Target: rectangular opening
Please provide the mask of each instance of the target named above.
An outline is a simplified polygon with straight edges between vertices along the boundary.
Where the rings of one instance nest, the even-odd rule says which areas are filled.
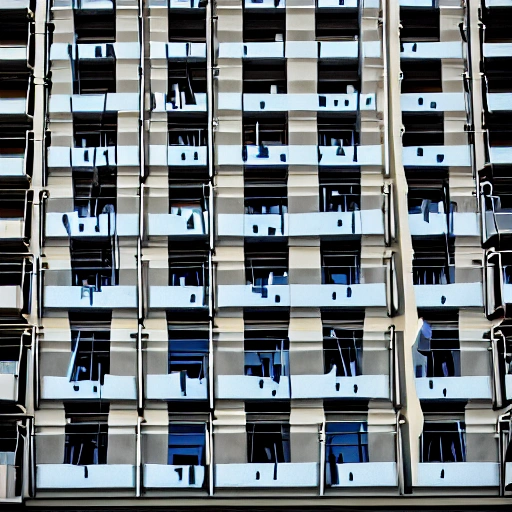
[[[76,61],[76,81],[74,84],[74,94],[103,94],[116,92],[116,58],[109,58],[96,59],[79,59]]]
[[[360,171],[348,169],[319,170],[320,192],[319,196],[320,202],[320,212],[342,212],[359,211],[361,203]]]
[[[187,9],[185,10],[177,10],[169,11],[169,42],[206,42],[206,9]]]
[[[208,128],[206,115],[201,114],[192,116],[177,116],[173,114],[168,117],[169,145],[172,146],[189,146],[198,147],[207,145]]]
[[[280,42],[284,41],[286,30],[286,18],[284,10],[282,12],[276,10],[269,12],[262,12],[258,10],[244,10],[243,15],[243,42]]]
[[[110,239],[98,239],[93,242],[88,240],[72,239],[70,242],[71,248],[72,285],[90,287],[96,291],[101,291],[102,286],[113,286],[118,284],[119,280],[119,270],[114,266],[115,258],[115,248],[112,244]]]
[[[442,462],[466,462],[466,448],[465,425],[464,421],[425,421],[422,434],[420,439],[421,447],[421,462],[425,463]]]
[[[333,474],[337,474],[335,464],[352,463],[364,463],[369,462],[368,441],[368,428],[366,422],[326,422],[326,464],[331,468],[331,484],[335,484],[339,482],[332,481]]]
[[[178,108],[188,105],[195,105],[198,103],[197,94],[206,94],[207,89],[206,72],[206,61],[192,61],[188,62],[174,61],[168,61],[168,101],[174,104]]]
[[[110,342],[111,314],[97,314],[92,317],[70,313],[71,345],[71,357],[68,372],[71,381],[98,381],[103,385],[105,375],[110,373]]]
[[[400,22],[402,26],[400,33],[400,38],[402,42],[436,42],[440,41],[440,12],[438,8],[416,8],[418,7],[406,8],[402,7],[400,10]]]
[[[287,85],[286,62],[283,60],[278,60],[266,59],[262,61],[243,60],[243,94],[285,94],[287,91]]]
[[[104,112],[102,113],[85,113],[73,114],[73,124],[74,148],[100,148],[115,147],[117,144],[117,112]]]
[[[356,115],[346,115],[342,116],[338,115],[334,116],[326,114],[318,114],[317,122],[318,130],[318,146],[334,146],[338,147],[349,146],[354,146],[359,144],[359,132],[357,129],[357,119]]]
[[[265,423],[253,423],[247,424],[248,446],[248,463],[281,463],[290,462],[290,440],[289,425],[281,423]]]
[[[402,120],[405,130],[402,139],[403,146],[440,146],[444,145],[444,113],[429,114],[403,113],[402,115]]]
[[[26,190],[9,190],[5,189],[0,192],[0,221],[4,219],[6,220],[13,219],[22,219],[25,217],[26,201]]]
[[[287,124],[287,116],[283,113],[276,113],[272,115],[257,114],[259,115],[244,115],[243,120],[243,127],[244,145],[253,145],[262,146],[287,145],[288,141]]]
[[[20,366],[23,347],[23,334],[15,331],[0,331],[0,375],[18,375],[21,370]],[[0,458],[2,451],[0,448]]]
[[[360,240],[346,240],[341,247],[338,242],[331,242],[321,241],[322,271],[322,284],[352,285],[360,283],[360,260],[361,244]]]
[[[413,239],[413,280],[415,285],[433,285],[450,284],[455,282],[455,250],[453,238],[448,239],[443,235],[438,237],[419,237]]]
[[[442,81],[441,59],[423,59],[419,60],[409,59],[401,59],[401,69],[403,74],[403,78],[401,84],[401,93],[428,93],[443,92]]]
[[[246,376],[267,377],[279,384],[281,376],[289,376],[289,341],[287,337],[287,331],[278,329],[274,330],[270,329],[265,330],[261,329],[245,330],[244,353],[244,373]]]
[[[265,287],[268,285],[288,285],[288,245],[279,243],[271,243],[267,244],[263,243],[246,243],[245,248],[245,257],[246,279],[247,284],[256,287]]]
[[[191,244],[191,243],[186,246],[183,244],[179,250],[171,249],[169,253],[169,286],[187,286],[202,287],[206,285],[208,280],[208,249],[204,243]]]
[[[286,171],[275,174],[271,173],[265,173],[261,176],[255,175],[245,174],[244,200],[245,204],[245,214],[267,214],[282,215],[288,212],[287,201],[287,190]]]
[[[359,74],[359,65],[357,59],[353,59],[348,61],[337,61],[335,62],[318,60],[317,90],[318,94],[350,94],[361,90],[361,82]]]
[[[117,170],[109,167],[99,167],[89,171],[80,171],[74,170],[72,173],[74,201],[74,211],[78,213],[79,218],[83,218],[96,217],[103,213],[114,213],[116,209],[117,197]]]
[[[508,7],[493,7],[491,9],[483,8],[480,11],[485,29],[484,34],[484,41],[487,43],[492,43],[511,42],[512,38],[512,18],[510,6]]]
[[[78,421],[67,424],[65,428],[64,464],[69,464],[81,466],[104,464],[108,463],[107,462],[108,428],[106,419],[102,421],[89,420],[85,419],[85,421]]]
[[[362,320],[354,311],[353,320],[339,321],[340,320],[331,321],[323,321],[323,344],[324,370],[326,375],[335,369],[336,376],[346,376],[351,377],[362,375],[363,337],[363,333],[364,313]]]
[[[16,422],[10,422],[4,421],[0,423],[0,465],[12,466],[16,464],[16,454],[18,443],[18,434]]]
[[[169,327],[169,350],[168,373],[179,373],[185,377],[193,379],[202,379],[206,378],[208,371],[209,339],[208,326],[199,324],[190,324],[186,326],[182,325],[174,325]]]
[[[422,377],[459,377],[461,373],[460,348],[458,322],[458,312],[441,312],[434,314],[431,312],[418,312],[423,318],[425,324],[422,332],[430,329],[431,337],[422,336],[416,345],[414,355],[415,375],[417,378]]]
[[[168,461],[168,465],[187,466],[205,466],[206,456],[205,450],[206,448],[206,426],[202,423],[180,423],[174,422],[169,424]]]
[[[340,41],[347,40],[351,41],[356,40],[359,36],[359,12],[357,8],[355,9],[343,9],[317,10],[315,14],[315,29],[317,41]]]
[[[74,30],[77,43],[104,43],[116,41],[116,12],[114,6],[110,9],[102,9],[99,11],[92,9],[74,9]]]
[[[436,172],[431,170],[423,172],[415,170],[414,172],[406,173],[408,186],[408,210],[409,214],[422,214],[426,222],[428,222],[430,214],[434,215],[448,212],[449,193],[448,174],[445,170]]]

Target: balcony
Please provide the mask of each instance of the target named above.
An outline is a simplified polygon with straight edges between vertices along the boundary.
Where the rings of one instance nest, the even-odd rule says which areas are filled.
[[[471,167],[470,146],[464,145],[462,146],[428,146],[418,147],[412,146],[403,148],[402,158],[403,157],[403,166],[420,167],[428,166],[431,167]]]
[[[47,376],[42,376],[41,398],[44,400],[92,400],[96,399],[113,400],[135,400],[137,396],[136,381],[135,377],[129,376],[121,376],[106,374],[102,385],[97,381],[86,380],[72,381],[67,377]]]
[[[254,58],[258,59],[265,58],[284,58],[284,42],[280,41],[276,41],[272,42],[249,42],[239,43],[229,42],[219,43],[219,59],[230,58],[234,58],[238,59],[245,58]]]
[[[118,490],[135,488],[135,466],[126,464],[96,464],[81,466],[70,464],[38,464],[36,467],[36,485],[38,489],[42,491],[46,490],[91,489],[105,490],[109,489]]]
[[[365,487],[369,488],[382,487],[397,487],[398,483],[396,462],[365,462],[363,463],[350,463],[336,464],[336,483],[332,483],[333,479],[331,473],[331,468],[329,464],[326,465],[326,477],[330,482],[330,488],[340,488]]]
[[[117,60],[140,60],[140,46],[138,43],[126,42],[115,42],[111,43],[80,43],[71,46],[71,55],[68,43],[53,43],[50,48],[50,61],[67,61],[71,58],[76,65],[78,60],[104,61],[108,58],[114,62]]]
[[[466,101],[464,93],[410,93],[406,94],[401,94],[401,108],[402,112],[464,112],[466,109]]]
[[[219,285],[217,296],[217,307],[290,307],[290,289],[287,284],[281,285],[275,285],[255,286],[250,284],[246,285]]]
[[[390,388],[389,377],[386,375],[360,375],[351,377],[343,376],[336,376],[336,367],[327,374],[321,375],[291,375],[292,399],[345,399],[349,398],[370,399],[389,399],[390,395]]]
[[[340,0],[317,0],[317,8],[337,8],[341,9],[348,8],[346,9],[354,8],[358,8],[358,0],[344,0],[341,3]]]
[[[149,165],[162,166],[177,166],[181,167],[186,166],[206,166],[208,149],[206,146],[167,146],[167,152],[165,146],[151,145],[149,151]]]
[[[44,287],[44,307],[50,309],[93,309],[97,308],[104,309],[128,309],[137,307],[137,288],[135,285],[131,286],[103,286],[99,289],[92,285],[76,286],[54,286],[50,285]]]
[[[416,378],[416,389],[419,400],[492,400],[493,396],[490,377],[486,376],[460,376],[456,377],[428,377]]]
[[[316,487],[318,484],[318,463],[248,463],[244,464],[215,464],[215,488],[293,488]]]
[[[507,165],[512,164],[512,145],[507,147],[489,147],[489,160],[491,164],[496,165]]]
[[[280,376],[277,383],[272,377],[261,377],[250,375],[217,375],[216,398],[219,399],[278,399],[276,400],[290,399],[290,378],[287,376]]]
[[[176,101],[171,99],[169,95],[165,93],[152,93],[152,112],[207,112],[207,97],[206,93],[194,93],[194,102],[182,102],[181,98]]]
[[[244,0],[244,9],[278,9],[285,8],[285,0]]]
[[[479,281],[472,283],[433,284],[415,284],[414,287],[417,307],[483,307],[482,289],[482,285]]]
[[[200,207],[193,207],[189,208],[181,208],[179,212],[167,214],[148,214],[148,232],[149,236],[192,237],[205,237],[209,232],[209,213]]]
[[[463,59],[463,48],[461,42],[454,41],[452,42],[405,42],[401,43],[401,51],[400,55],[401,59]]]
[[[208,306],[207,289],[205,286],[196,286],[180,285],[178,286],[150,286],[149,295],[149,307],[153,309],[182,308],[204,308]]]
[[[486,92],[487,102],[487,108],[489,113],[498,112],[508,112],[512,111],[512,92],[500,93],[492,93]]]
[[[0,99],[0,121],[6,122],[10,119],[18,119],[24,117],[32,117],[32,108],[30,102],[31,87],[29,83],[28,91],[6,91],[9,95],[3,95]]]
[[[169,374],[155,375],[148,374],[146,382],[146,398],[153,400],[206,400],[208,397],[208,382],[206,378],[190,378],[187,374],[183,380],[181,372],[173,372]]]
[[[219,145],[217,152],[217,165],[234,165],[239,166],[243,165],[260,166],[309,165],[318,165],[318,159],[317,146],[288,146],[284,145],[266,146],[255,146]]]
[[[139,231],[139,217],[137,213],[131,214],[116,214],[115,212],[103,213],[96,216],[86,217],[80,217],[78,211],[70,211],[68,212],[47,212],[45,218],[45,235],[47,238],[88,237],[131,236],[137,236]],[[50,207],[57,202],[50,199],[49,202]]]
[[[383,164],[382,149],[381,145],[365,146],[318,146],[319,159],[318,166],[380,166]]]
[[[490,462],[459,462],[437,463],[419,463],[417,470],[417,480],[415,486],[427,488],[432,487],[465,487],[469,488],[494,487],[499,487],[499,464]]]
[[[83,148],[73,147],[74,148],[50,146],[48,149],[48,159],[47,164],[49,169],[66,169],[73,168],[92,169],[96,167],[109,166],[127,166],[132,167],[139,166],[139,150],[138,146],[120,146],[98,147]]]
[[[243,94],[243,108],[245,112],[258,112],[307,111],[346,112],[371,111],[376,109],[376,101],[375,94],[362,94],[355,93],[351,94]]]
[[[11,191],[6,191],[0,195],[0,244],[5,243],[14,243],[21,244],[28,243],[30,236],[32,210],[33,192],[24,190],[20,191],[13,190]]]
[[[206,467],[197,465],[191,466],[166,465],[160,464],[144,464],[143,473],[143,477],[144,487],[148,489],[164,489],[193,488],[198,489],[204,487]]]
[[[50,114],[90,113],[117,112],[139,112],[139,93],[107,93],[105,94],[86,94],[82,95],[76,94],[72,95],[62,94],[54,94],[50,95],[49,110]]]

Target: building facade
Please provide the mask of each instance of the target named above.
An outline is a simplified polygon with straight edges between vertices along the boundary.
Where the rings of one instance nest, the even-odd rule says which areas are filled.
[[[512,485],[512,0],[0,0],[0,507],[67,508],[108,507],[327,507],[508,506]]]

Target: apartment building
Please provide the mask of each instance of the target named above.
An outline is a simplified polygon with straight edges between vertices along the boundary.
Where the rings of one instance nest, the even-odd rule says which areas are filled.
[[[507,507],[512,495],[512,77],[512,0],[0,0],[0,508],[52,509],[187,507],[237,508],[378,507],[410,508]]]

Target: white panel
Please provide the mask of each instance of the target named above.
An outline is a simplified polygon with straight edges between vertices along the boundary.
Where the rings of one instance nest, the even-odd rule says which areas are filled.
[[[144,487],[149,488],[200,488],[204,485],[205,471],[205,466],[199,466],[185,466],[150,464],[144,464],[143,471]],[[191,478],[191,471],[193,471],[193,477],[194,483],[189,483]]]
[[[414,285],[417,307],[483,307],[482,288],[482,283],[453,283],[455,284],[435,285]]]
[[[133,400],[137,399],[136,381],[134,376],[119,376],[107,374],[104,377],[104,384],[102,385],[97,381],[70,381],[67,377],[47,376],[43,376],[42,381],[41,398],[49,400],[77,400],[104,399],[127,400]]]
[[[290,307],[290,293],[288,285],[270,285],[265,287],[267,294],[265,298],[261,292],[261,287],[254,287],[251,285],[219,285],[217,296],[217,307],[274,307],[279,306],[286,307]],[[253,288],[256,290],[253,293]]]
[[[370,284],[338,285],[325,284],[319,285],[308,285],[296,284],[290,285],[291,307],[331,307],[348,306],[359,307],[386,306],[386,287],[385,283],[372,283]]]
[[[497,487],[499,484],[499,464],[490,462],[451,462],[449,463],[419,463],[418,466],[416,486],[421,487]]]
[[[413,93],[401,94],[401,110],[404,112],[434,112],[457,111],[465,111],[466,107],[464,93]]]
[[[462,59],[462,43],[456,41],[450,42],[434,42],[402,43],[403,47],[403,50],[400,55],[402,59],[410,58],[415,59]]]
[[[403,162],[404,166],[437,166],[445,167],[450,166],[463,167],[467,167],[471,166],[470,149],[470,145],[462,145],[460,146],[421,146],[423,147],[412,146],[403,148]]]
[[[86,309],[95,308],[137,308],[137,291],[136,286],[103,286],[101,291],[94,291],[91,287],[73,286],[45,286],[44,291],[44,304],[45,308],[82,308]],[[92,293],[92,298],[89,294]]]
[[[396,487],[398,484],[396,462],[368,462],[366,463],[350,463],[336,464],[337,475],[339,484],[331,484],[331,487],[342,487],[346,488],[359,487]],[[327,463],[326,468],[327,477],[330,478],[330,467]]]
[[[218,375],[215,390],[215,395],[217,399],[290,399],[290,384],[289,377],[281,375],[279,383],[275,382],[271,377],[263,377],[240,375]]]
[[[430,378],[426,377],[420,378],[416,378],[416,388],[417,394],[420,399],[473,399],[492,400],[492,394],[490,376],[461,376],[459,377],[434,377]]]
[[[179,372],[169,374],[153,375],[147,375],[146,386],[146,399],[170,400],[181,399],[207,399],[208,395],[208,384],[207,379],[190,378],[186,375],[185,386],[185,393],[181,389],[181,381]]]
[[[0,373],[0,401],[8,401],[13,402],[17,401],[18,397],[18,376],[13,374],[6,374]]]
[[[290,487],[294,488],[303,487],[316,487],[318,484],[318,463],[278,463],[276,468],[276,464],[248,463],[246,464],[215,464],[215,486],[220,488],[225,487],[246,487],[257,488],[280,487]],[[276,480],[274,477],[277,468]]]
[[[150,286],[149,297],[149,308],[201,308],[207,306],[204,287],[200,286]]]

